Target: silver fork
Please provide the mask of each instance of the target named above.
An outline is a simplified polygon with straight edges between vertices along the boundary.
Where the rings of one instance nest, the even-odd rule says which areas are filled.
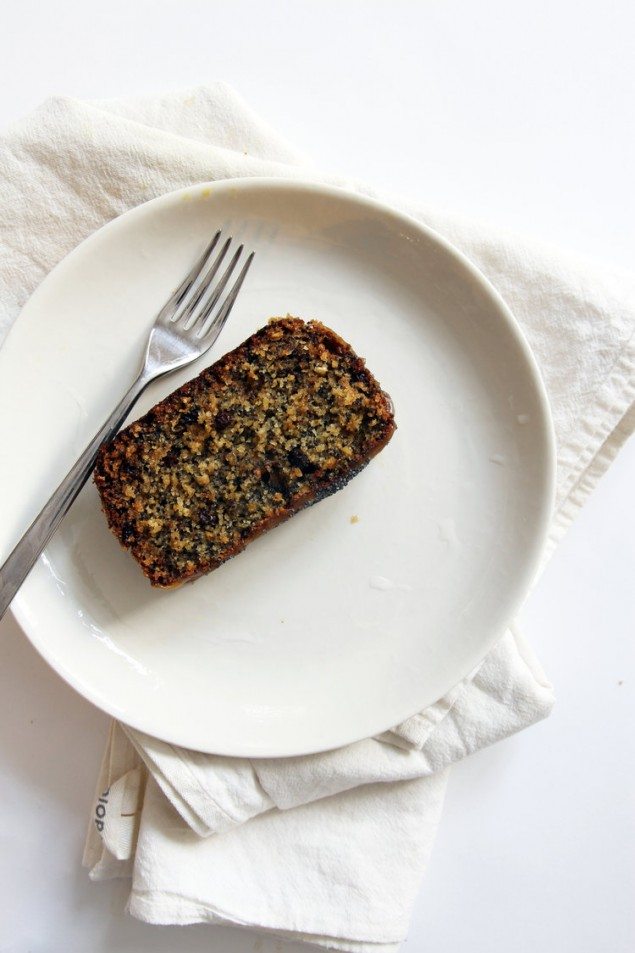
[[[216,252],[222,233],[218,231],[191,270],[160,311],[150,332],[141,369],[128,391],[95,436],[0,568],[0,619],[92,472],[100,446],[116,434],[143,391],[152,380],[189,364],[201,356],[214,344],[227,320],[254,257],[254,252],[249,253],[224,299],[220,300],[235,270],[244,247],[240,244],[219,279],[215,279],[233,240],[227,238]]]

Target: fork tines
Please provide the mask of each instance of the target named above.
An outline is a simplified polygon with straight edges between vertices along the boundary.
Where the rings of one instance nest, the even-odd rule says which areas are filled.
[[[201,343],[213,332],[219,334],[229,315],[254,257],[253,251],[248,254],[224,299],[220,302],[221,297],[229,283],[244,250],[244,245],[240,244],[219,279],[215,280],[232,243],[232,237],[227,238],[217,252],[222,230],[218,230],[208,244],[195,264],[160,312],[157,320],[176,326],[181,335],[185,333]],[[218,303],[218,310],[213,314]]]

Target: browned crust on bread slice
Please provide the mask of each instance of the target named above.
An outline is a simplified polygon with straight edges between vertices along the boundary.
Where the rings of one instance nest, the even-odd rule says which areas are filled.
[[[302,509],[341,489],[388,443],[396,427],[391,402],[363,362],[340,336],[320,323],[290,317],[273,320],[194,379],[179,388],[100,450],[94,477],[109,525],[123,546],[131,552],[153,585],[169,588],[209,572],[243,550],[248,543]]]

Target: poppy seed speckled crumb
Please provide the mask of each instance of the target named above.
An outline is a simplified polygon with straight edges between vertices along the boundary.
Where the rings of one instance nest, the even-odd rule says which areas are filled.
[[[303,508],[339,490],[387,444],[396,428],[391,403],[363,362],[343,339],[318,322],[289,317],[272,321],[128,427],[100,451],[94,477],[110,527],[124,547],[130,550],[153,586],[171,587],[209,572],[245,548],[250,541]]]

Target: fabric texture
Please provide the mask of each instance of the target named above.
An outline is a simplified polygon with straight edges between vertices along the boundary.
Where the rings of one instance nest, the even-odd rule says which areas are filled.
[[[323,754],[280,760],[229,759],[182,750],[114,723],[98,781],[84,858],[93,879],[131,875],[130,913],[151,923],[232,923],[347,951],[395,951],[404,936],[441,813],[450,764],[547,716],[553,703],[553,691],[528,645],[512,626],[474,673],[437,703],[381,736]],[[9,129],[0,141],[0,340],[5,336],[27,298],[52,267],[93,230],[142,201],[197,182],[256,175],[309,180],[350,188],[386,201],[432,227],[462,250],[495,285],[520,323],[539,364],[550,400],[557,438],[557,495],[548,549],[549,554],[633,428],[635,281],[622,271],[612,271],[471,221],[436,213],[432,207],[395,196],[377,195],[362,184],[322,173],[260,120],[229,87],[222,84],[151,98],[89,103],[55,98]]]

